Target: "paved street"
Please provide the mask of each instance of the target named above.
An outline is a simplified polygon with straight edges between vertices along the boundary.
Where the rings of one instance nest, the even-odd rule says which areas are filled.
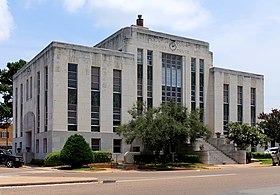
[[[92,172],[60,171],[55,170],[26,168],[14,169],[8,169],[4,167],[0,167],[0,180],[5,179],[5,177],[12,176],[16,177],[23,176],[27,179],[36,177],[57,178],[98,178],[98,182],[64,184],[54,185],[43,185],[16,187],[4,187],[0,188],[0,195],[11,194],[38,194],[42,195],[47,194],[131,194],[143,194],[147,195],[152,194],[226,194],[280,194],[280,167],[259,167],[237,166],[223,166],[218,170],[209,170],[165,171],[161,172],[151,171],[124,171]]]

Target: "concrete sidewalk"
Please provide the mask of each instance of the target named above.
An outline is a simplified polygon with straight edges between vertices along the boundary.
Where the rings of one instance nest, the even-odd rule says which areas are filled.
[[[20,175],[22,174],[16,175],[5,175],[5,172],[3,176],[0,173],[0,187],[14,186],[18,186],[39,185],[55,184],[74,183],[81,183],[94,182],[98,182],[98,179],[94,177],[50,177],[26,175]],[[38,167],[24,166],[21,168],[25,169],[40,171],[56,171],[60,171],[51,167]]]
[[[97,178],[93,178],[75,177],[42,177],[22,176],[12,176],[14,177],[8,176],[3,176],[5,177],[0,177],[0,187],[14,186],[18,186],[37,185],[55,184],[74,183],[79,183],[94,182],[98,182],[98,180]]]

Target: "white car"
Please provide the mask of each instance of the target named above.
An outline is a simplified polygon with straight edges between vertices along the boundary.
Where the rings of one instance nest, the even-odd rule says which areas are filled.
[[[267,149],[263,152],[266,154],[273,154],[277,152],[279,148],[280,147],[272,147]]]

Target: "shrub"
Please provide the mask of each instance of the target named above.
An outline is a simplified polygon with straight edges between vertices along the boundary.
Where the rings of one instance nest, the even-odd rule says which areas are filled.
[[[112,153],[111,152],[103,151],[93,151],[93,163],[98,163],[107,162],[111,162],[112,157]]]
[[[83,165],[91,163],[93,159],[93,154],[91,149],[89,145],[85,140],[82,135],[74,134],[75,135],[71,135],[67,140],[61,151],[60,155],[60,159],[64,164],[69,165],[73,168],[77,168],[82,166]]]
[[[58,166],[63,164],[60,159],[60,151],[55,151],[57,152],[53,152],[46,155],[44,159],[44,165],[47,166]]]
[[[40,166],[40,167],[44,166],[44,160],[42,159],[32,159],[30,163],[32,165]]]
[[[271,155],[270,154],[266,154],[262,152],[250,152],[250,153],[252,157],[252,158],[259,159],[271,158]]]
[[[181,155],[176,157],[176,161],[179,162],[195,163],[199,163],[199,155],[195,154],[187,154],[185,155]]]

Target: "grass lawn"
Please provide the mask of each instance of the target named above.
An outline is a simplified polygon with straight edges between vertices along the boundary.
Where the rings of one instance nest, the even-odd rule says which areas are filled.
[[[78,170],[85,171],[103,171],[107,169],[102,168],[98,168],[90,167],[92,168],[88,167],[74,168],[73,168],[69,166],[60,166],[62,167],[58,167],[57,169],[64,170],[76,170],[80,171]]]
[[[170,163],[164,164],[160,163],[162,164],[146,164],[145,167],[150,168],[148,167],[153,168],[164,168],[169,169],[181,167],[179,168],[193,168],[197,167],[210,166],[214,166],[209,164],[195,163]]]
[[[264,159],[258,159],[261,163],[262,164],[272,164],[272,159],[270,158],[266,158]]]

